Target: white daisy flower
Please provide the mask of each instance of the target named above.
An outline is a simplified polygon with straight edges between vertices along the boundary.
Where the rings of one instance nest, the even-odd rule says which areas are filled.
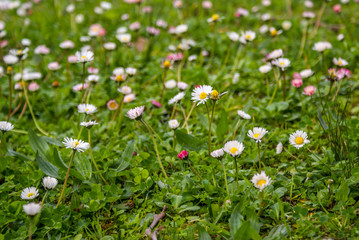
[[[173,105],[171,104],[177,103],[183,99],[185,95],[185,93],[183,92],[181,92],[179,93],[172,98],[168,101],[168,104]]]
[[[256,35],[256,33],[252,31],[244,31],[246,32],[242,32],[242,38],[243,36],[245,40],[248,41],[253,41],[255,39]]]
[[[177,84],[176,80],[171,79],[171,80],[166,81],[165,84],[165,88],[167,89],[171,89],[175,88]]]
[[[28,200],[36,198],[39,194],[38,193],[38,189],[37,191],[36,187],[28,187],[23,190],[21,194],[21,198],[25,200]]]
[[[95,121],[90,121],[86,122],[81,122],[80,125],[85,127],[89,129],[93,126],[99,124]]]
[[[280,141],[276,147],[276,154],[280,154],[282,152],[283,148],[283,145]]]
[[[77,63],[78,62],[84,63],[89,62],[94,60],[94,53],[92,51],[86,50],[88,51],[77,51],[75,55],[77,59]]]
[[[284,31],[280,30],[275,29],[277,28],[271,27],[270,27],[269,31],[271,36],[274,37],[279,35]]]
[[[241,154],[243,151],[245,147],[244,147],[243,143],[236,141],[228,141],[224,146],[223,150],[229,154],[233,157],[235,157]]]
[[[274,50],[267,55],[266,57],[268,60],[280,58],[280,57],[284,56],[283,50],[281,49],[278,49]]]
[[[319,42],[315,43],[312,49],[315,51],[320,52],[322,52],[328,49],[331,49],[332,47],[331,43],[330,43],[326,41],[321,41],[323,42]]]
[[[304,69],[306,70],[302,70],[300,73],[300,76],[303,78],[307,78],[313,75],[315,73],[310,69]]]
[[[170,128],[175,130],[176,129],[179,127],[179,124],[177,120],[173,119],[174,120],[170,120],[168,123]]]
[[[239,41],[240,37],[238,33],[234,32],[228,32],[227,35],[231,41],[235,42]]]
[[[133,91],[132,90],[129,86],[124,86],[120,88],[118,88],[118,91],[124,94],[129,94]]]
[[[311,142],[308,139],[307,133],[303,131],[299,130],[298,129],[295,133],[291,134],[290,135],[289,140],[290,144],[299,149],[305,145],[306,144]]]
[[[251,119],[251,116],[245,112],[244,111],[238,110],[238,112],[237,112],[239,116],[243,118],[244,119]]]
[[[103,45],[106,50],[111,51],[115,49],[116,47],[116,43],[110,42],[105,42],[107,43],[103,43],[105,44]]]
[[[339,57],[337,60],[337,58],[333,58],[333,63],[338,66],[342,67],[348,65],[348,62],[346,60]]]
[[[26,215],[30,216],[34,216],[38,214],[40,212],[41,208],[41,204],[37,203],[29,203],[25,205],[23,205],[24,212],[25,210]]]
[[[247,136],[255,140],[256,140],[257,144],[259,142],[261,142],[261,140],[268,131],[266,129],[258,127],[254,127],[253,130],[254,131],[250,130],[249,129]]]
[[[275,65],[282,69],[282,71],[286,70],[284,69],[290,66],[290,60],[286,58],[279,58],[271,62]]]
[[[136,68],[128,67],[127,69],[126,67],[126,72],[127,74],[132,76],[136,74],[137,69]]]
[[[4,61],[6,65],[12,65],[18,62],[19,60],[17,56],[10,54],[8,55],[7,55],[3,57],[3,61]]]
[[[65,137],[64,140],[63,144],[64,144],[66,148],[70,148],[77,151],[82,152],[90,147],[89,143],[85,142],[84,141],[70,138]]]
[[[134,100],[135,98],[136,100],[135,94],[128,94],[124,96],[124,103],[128,103]]]
[[[183,91],[184,89],[185,91],[188,87],[188,84],[184,82],[178,82],[177,85],[178,88]]]
[[[196,101],[198,106],[200,104],[206,103],[207,99],[209,98],[211,93],[212,93],[212,87],[207,85],[203,85],[195,88],[194,89],[191,95],[192,95],[192,99],[195,103]]]
[[[12,124],[6,121],[0,121],[0,131],[4,132],[11,131],[14,127]]]
[[[115,37],[122,43],[129,43],[131,40],[131,34],[125,33],[120,33],[122,34],[119,34]]]
[[[211,151],[211,156],[214,158],[219,158],[223,157],[224,153],[223,149],[220,149],[216,150],[212,152]]]
[[[131,109],[127,112],[127,116],[131,119],[135,120],[139,120],[141,118],[145,108],[145,106],[139,106],[141,107],[137,107],[133,109]]]
[[[259,71],[264,74],[269,72],[269,70],[270,72],[272,68],[271,65],[267,64],[259,67]]]
[[[251,181],[254,185],[257,188],[261,191],[266,187],[270,185],[272,181],[271,182],[271,178],[266,175],[264,171],[263,171],[259,174],[254,175]]]
[[[100,77],[98,75],[92,74],[88,76],[86,80],[87,82],[91,82],[96,83],[98,82]]]
[[[66,40],[62,42],[61,42],[59,46],[61,47],[59,48],[66,49],[70,49],[74,48],[75,44],[70,40]]]
[[[48,176],[46,177],[44,177],[43,180],[43,185],[45,189],[53,189],[57,186],[58,182],[59,181],[55,178]]]
[[[207,19],[208,24],[209,23],[221,21],[223,18],[224,17],[221,17],[217,14],[213,14],[212,17]]]
[[[92,114],[97,111],[97,107],[91,104],[79,104],[78,107],[78,111],[79,113]]]

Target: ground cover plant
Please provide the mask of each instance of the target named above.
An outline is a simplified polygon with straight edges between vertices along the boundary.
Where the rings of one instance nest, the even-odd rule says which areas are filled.
[[[254,1],[148,0],[92,1],[88,0],[58,1],[28,1],[2,0],[0,4],[0,190],[0,239],[202,239],[358,239],[359,179],[358,155],[359,109],[357,64],[359,50],[358,37],[359,0],[313,1],[271,0]]]

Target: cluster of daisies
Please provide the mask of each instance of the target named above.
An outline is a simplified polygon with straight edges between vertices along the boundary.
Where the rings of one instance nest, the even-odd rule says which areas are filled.
[[[32,217],[40,213],[42,207],[44,203],[44,202],[37,203],[35,202],[30,202],[30,203],[23,205],[24,212],[29,216]],[[39,195],[39,190],[35,187],[29,187],[22,190],[21,195],[21,199],[26,200],[32,200],[38,197]],[[53,189],[57,186],[58,182],[59,181],[55,178],[48,176],[43,178],[43,186],[47,192],[52,189]],[[45,200],[47,193],[46,191],[46,193],[42,201],[46,201]]]

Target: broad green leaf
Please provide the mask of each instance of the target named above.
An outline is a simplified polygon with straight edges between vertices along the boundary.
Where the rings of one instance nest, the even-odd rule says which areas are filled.
[[[132,160],[134,150],[134,146],[135,142],[134,141],[130,141],[123,152],[119,161],[119,164],[116,170],[118,172],[125,170],[130,164],[131,158]]]
[[[318,106],[317,110],[318,114],[318,118],[321,125],[324,131],[328,129],[328,127],[324,120],[323,120],[320,108]]]
[[[199,240],[211,240],[211,237],[210,236],[203,227],[198,224],[197,227],[198,228]]]
[[[175,132],[176,138],[179,144],[182,145],[183,148],[188,150],[199,151],[205,147],[202,142],[195,137],[184,132],[186,131],[182,129],[183,130],[176,130]]]
[[[181,206],[181,210],[178,212],[181,213],[187,211],[196,211],[200,210],[200,207],[198,206],[188,206],[190,207],[186,207],[182,208]]]
[[[232,213],[229,221],[230,227],[230,231],[233,239],[237,231],[242,225],[244,220],[243,217],[240,212],[240,204],[238,204],[234,209]]]
[[[58,150],[54,147],[53,150],[53,161],[54,165],[55,165],[60,169],[65,170],[63,171],[67,171],[68,166],[64,163]]]
[[[349,193],[350,191],[348,186],[348,182],[344,180],[343,180],[340,186],[336,192],[335,197],[339,202],[340,200],[344,202],[346,202],[348,199]]]
[[[8,154],[11,156],[16,157],[23,161],[33,161],[33,160],[26,156],[22,154],[12,150],[8,150]]]
[[[258,233],[256,231],[251,225],[250,222],[246,221],[247,222],[243,222],[239,229],[236,232],[233,238],[234,240],[241,239],[247,239],[260,240],[262,239]]]
[[[92,166],[90,161],[82,154],[78,153],[79,154],[75,154],[74,162],[75,166],[75,168],[84,178],[88,180],[91,179],[92,173]]]
[[[52,164],[45,160],[39,155],[37,154],[36,158],[37,164],[38,162],[39,167],[46,175],[51,176],[56,178],[60,178],[59,171],[58,173],[58,168]]]
[[[36,135],[36,133],[31,129],[29,129],[28,133],[29,141],[31,148],[41,156],[42,158],[47,159],[47,160],[51,158],[49,146],[46,141],[42,138]]]

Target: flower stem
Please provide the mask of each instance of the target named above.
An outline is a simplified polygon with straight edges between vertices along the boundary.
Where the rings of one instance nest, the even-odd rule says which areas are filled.
[[[262,215],[261,214],[262,209],[264,201],[263,202],[264,196],[263,195],[263,191],[260,191],[260,199],[261,199],[258,213],[258,216]]]
[[[88,129],[88,136],[89,150],[91,157],[91,159],[95,167],[98,172],[100,171],[93,156],[91,144],[91,129]],[[106,185],[110,185],[108,183],[103,176],[101,172],[99,174],[101,178],[104,182]]]
[[[286,79],[285,72],[284,70],[282,75],[283,77],[283,101],[287,100],[286,99]]]
[[[226,190],[229,197],[230,194],[229,193],[227,180],[226,171],[224,164],[222,159],[221,158],[221,162],[224,174],[224,178],[226,187]]]
[[[175,131],[173,131],[173,146],[172,146],[174,150],[175,148]]]
[[[238,176],[238,171],[237,160],[235,156],[234,158],[235,168],[236,172],[235,177],[237,186],[238,188],[238,179],[239,181]]]
[[[212,109],[211,116],[209,110],[207,103],[206,104],[208,116],[209,125],[208,136],[208,148],[209,154],[208,152],[209,156],[211,152],[211,126],[214,112],[216,101],[214,101],[212,105]]]
[[[259,172],[261,172],[261,165],[260,150],[260,144],[258,141],[257,145],[258,149],[258,156],[259,168]]]
[[[83,66],[82,81],[82,86],[81,93],[82,91],[81,99],[81,103],[83,103],[84,90],[85,78],[85,64],[86,64],[84,61]]]
[[[48,190],[46,190],[46,192],[42,200],[41,205],[41,210],[42,208],[42,207],[46,199],[48,192]]]
[[[30,218],[29,229],[29,233],[28,240],[31,240],[32,238],[32,232],[33,218],[32,216],[28,217]]]
[[[160,101],[161,105],[163,103],[163,99],[165,87],[165,81],[167,73],[167,72],[166,68],[163,73],[162,82],[162,89],[160,97]]]
[[[235,130],[234,131],[232,140],[234,140],[236,135],[237,130],[241,121],[240,122],[240,118],[239,118],[235,127]]]
[[[189,113],[187,116],[185,121],[183,125],[182,124],[182,129],[185,125],[189,124],[187,123],[190,116],[192,112],[196,105],[196,103],[193,103],[193,104]],[[189,135],[189,131],[187,127],[187,132]]]
[[[62,191],[60,197],[56,206],[56,208],[58,207],[61,201],[63,194],[65,190],[67,181],[69,174],[71,165],[73,161],[76,151],[77,150],[73,150],[70,161],[66,175]]]
[[[202,182],[203,179],[199,174],[192,166],[190,163],[189,159],[187,158],[188,163],[191,169],[200,179]]]
[[[10,74],[12,73],[8,74],[9,88],[9,109],[7,118],[7,122],[9,120],[11,115],[12,109],[12,74]]]
[[[155,148],[155,150],[159,164],[164,175],[167,180],[168,178],[166,172],[162,164],[158,151],[156,141],[152,132],[150,128],[147,124],[144,119],[139,120],[142,122],[149,132],[152,138]]]

